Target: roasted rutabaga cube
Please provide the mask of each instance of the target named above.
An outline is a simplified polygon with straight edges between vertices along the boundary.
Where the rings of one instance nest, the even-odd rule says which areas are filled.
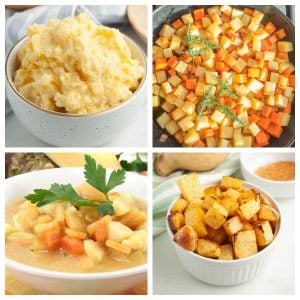
[[[179,179],[178,179],[177,183],[183,196],[187,201],[199,203],[202,198],[203,198],[204,194],[204,190],[200,182],[197,174],[196,173],[192,173],[190,174],[185,176]]]
[[[233,240],[234,238],[233,246],[234,244],[234,249],[235,257],[238,259],[250,256],[258,252],[258,248],[257,247],[255,231],[251,229],[252,230],[241,231],[235,235],[234,234]]]
[[[209,208],[204,217],[204,221],[206,224],[214,229],[217,229],[221,227],[224,223],[225,222],[228,215],[228,211],[222,206],[216,202]]]
[[[191,251],[195,251],[197,247],[197,243],[198,237],[196,232],[193,228],[193,227],[189,225],[185,225],[176,233],[174,237],[174,241],[187,250]]]
[[[257,245],[260,247],[264,247],[271,243],[274,237],[271,225],[270,225],[269,221],[263,221],[256,226],[254,230],[256,235]]]
[[[190,225],[193,227],[199,237],[203,237],[207,235],[206,226],[204,222],[204,217],[205,213],[202,209],[200,205],[196,203],[190,203],[186,209],[184,213],[184,216],[185,224]]]
[[[197,250],[196,248],[197,253],[201,255],[206,257],[217,258],[220,256],[221,252],[221,250],[219,246],[216,242],[205,239],[201,239],[201,237],[198,241],[197,246]]]

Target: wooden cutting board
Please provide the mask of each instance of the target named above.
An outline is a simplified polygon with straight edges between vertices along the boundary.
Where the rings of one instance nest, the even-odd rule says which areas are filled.
[[[41,292],[30,287],[22,283],[16,279],[6,270],[5,283],[5,289],[6,295],[45,295],[45,293]],[[147,282],[143,282],[143,283],[129,290],[123,292],[122,294],[125,295],[146,295],[147,293]]]
[[[146,42],[147,42],[147,6],[145,5],[129,5],[127,8],[127,14],[129,21],[131,25],[140,37]]]

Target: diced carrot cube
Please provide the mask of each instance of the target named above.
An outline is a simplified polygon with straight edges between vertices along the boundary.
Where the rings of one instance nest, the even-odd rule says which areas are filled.
[[[172,27],[177,30],[178,29],[182,27],[183,25],[184,27],[184,24],[181,19],[178,19],[173,22],[172,23]]]
[[[155,61],[155,70],[157,71],[162,70],[166,70],[168,68],[168,64],[166,59],[164,58],[157,58]]]
[[[195,24],[199,30],[203,29],[203,27],[202,20],[197,20],[196,19]]]
[[[272,22],[268,22],[264,29],[266,31],[270,34],[272,34],[274,31],[275,33],[276,27]]]
[[[231,17],[225,14],[222,14],[220,18],[221,18],[222,23],[228,23],[231,19],[229,18]]]
[[[294,88],[295,86],[295,75],[289,75],[289,86]]]
[[[274,111],[271,115],[271,118],[270,119],[272,123],[279,125],[282,118],[283,117],[279,114],[275,112]]]
[[[225,71],[224,70],[225,65],[224,62],[220,61],[216,61],[215,66],[216,71],[221,72]]]
[[[278,40],[277,36],[275,35],[273,35],[269,37],[268,40],[271,45],[275,44]]]
[[[202,61],[202,57],[200,56],[196,56],[194,59],[194,64],[197,66],[201,65]]]
[[[209,128],[210,129],[203,130],[203,132],[201,132],[201,137],[202,139],[206,139],[206,138],[214,136],[214,132],[213,129]]]
[[[281,136],[283,130],[281,126],[273,123],[272,122],[267,130],[268,133],[272,136],[278,138]]]
[[[188,98],[186,99],[192,102],[196,101],[198,98],[197,97],[193,91],[191,91],[187,94],[186,98]]]
[[[172,68],[171,68],[167,71],[170,76],[175,75],[176,74],[176,70]]]
[[[279,40],[284,38],[285,36],[286,38],[286,33],[284,29],[282,29],[284,28],[280,29],[277,31],[275,33],[278,39]]]
[[[268,51],[270,47],[270,45],[269,41],[265,39],[266,40],[262,40],[261,43],[261,51]]]
[[[244,8],[244,10],[243,10],[245,14],[252,16],[253,16],[254,10],[249,8]]]
[[[179,61],[177,57],[175,56],[173,56],[169,58],[167,62],[168,66],[171,68],[175,68],[175,67],[178,63]]]
[[[282,89],[278,87],[276,87],[275,91],[275,95],[278,95],[283,93],[283,89]]]
[[[280,59],[287,59],[288,55],[288,53],[286,52],[277,52],[277,53],[276,57]]]
[[[193,11],[194,18],[195,20],[199,20],[203,18],[205,14],[204,8],[200,8]]]
[[[79,255],[84,254],[84,249],[83,242],[81,239],[75,238],[70,238],[70,237],[66,235],[61,239],[62,245],[63,248],[69,253],[73,255]]]
[[[254,113],[255,114],[250,115],[249,120],[250,123],[254,123],[252,122],[256,123],[261,119]]]
[[[53,230],[48,230],[41,233],[40,238],[45,244],[49,250],[55,250],[60,248],[61,244],[62,235],[60,230],[58,229],[51,229]]]
[[[186,87],[186,89],[193,90],[195,89],[197,81],[196,79],[188,79],[185,81]]]
[[[272,113],[273,110],[272,107],[265,105],[264,106],[262,110],[262,116],[266,117],[270,117]]]
[[[286,107],[283,108],[282,111],[283,112],[290,114],[291,114],[292,104],[293,103],[289,102]]]
[[[205,143],[200,139],[195,143],[194,142],[193,147],[205,147]]]
[[[266,133],[262,130],[255,136],[255,137],[257,144],[257,145],[261,147],[264,146],[268,145],[269,143]]]
[[[261,117],[259,121],[257,123],[259,126],[265,130],[267,130],[271,122],[270,118],[262,117]]]

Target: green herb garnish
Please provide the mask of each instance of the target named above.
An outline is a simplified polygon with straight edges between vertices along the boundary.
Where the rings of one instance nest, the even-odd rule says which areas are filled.
[[[129,162],[126,160],[120,160],[120,163],[123,169],[127,171],[134,171],[139,173],[145,171],[147,171],[147,162],[144,162],[140,157],[138,153],[136,153],[136,159],[131,162]],[[122,154],[121,152],[120,154],[116,155],[118,159],[119,159]]]
[[[205,112],[205,110],[209,108],[210,104],[211,104],[214,97],[211,93],[212,89],[212,85],[210,84],[208,89],[205,91],[201,101],[201,105],[198,113],[200,117],[204,112]]]
[[[231,79],[232,75],[230,75],[230,77],[226,80],[217,78],[218,82],[219,90],[217,94],[217,98],[219,98],[223,96],[223,95],[227,95],[233,99],[236,100],[238,99],[238,97],[233,91],[230,86],[229,80]]]
[[[73,205],[77,207],[85,206],[97,208],[98,213],[101,217],[108,214],[113,215],[114,211],[111,200],[109,198],[108,193],[115,187],[125,182],[125,170],[118,170],[111,173],[107,182],[106,179],[106,169],[99,164],[97,165],[95,160],[90,155],[85,155],[85,161],[86,161],[84,174],[87,182],[105,195],[106,200],[103,201],[86,199],[78,195],[71,184],[62,185],[64,184],[53,183],[49,189],[35,189],[33,194],[28,194],[25,198],[39,207],[50,203],[57,200],[69,202]]]
[[[207,52],[211,49],[216,49],[220,48],[220,45],[203,38],[193,35],[191,33],[190,29],[191,23],[188,24],[187,34],[184,37],[183,35],[183,39],[186,39],[188,43],[188,48],[187,52],[193,57],[194,60],[194,56],[198,56],[199,55],[209,53]],[[204,47],[200,49],[196,48],[195,48],[194,43],[199,43]]]

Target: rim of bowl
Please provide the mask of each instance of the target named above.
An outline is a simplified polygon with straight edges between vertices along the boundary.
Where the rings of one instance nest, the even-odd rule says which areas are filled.
[[[247,164],[245,164],[245,155],[242,153],[240,157],[241,166],[248,172],[253,176],[258,179],[262,181],[263,182],[277,184],[281,185],[288,184],[293,184],[295,183],[295,179],[291,180],[277,181],[264,178],[257,175],[248,169]],[[294,159],[292,160],[295,164],[295,156]],[[291,153],[282,153],[285,154],[293,154]],[[247,155],[249,155],[250,154],[246,154]],[[279,153],[274,153],[277,154]],[[270,163],[272,163],[271,161]]]
[[[50,110],[43,108],[39,106],[22,96],[19,92],[15,87],[13,83],[8,76],[8,62],[13,51],[23,40],[29,37],[26,35],[16,42],[10,50],[6,58],[5,63],[5,78],[13,92],[18,96],[17,98],[34,107],[41,111],[59,116],[66,117],[82,117],[80,118],[92,116],[104,115],[119,109],[124,106],[128,103],[136,96],[141,92],[142,87],[144,87],[148,75],[147,68],[147,59],[146,55],[141,47],[132,39],[123,33],[121,34],[130,41],[136,48],[140,53],[143,59],[144,67],[145,71],[137,89],[129,97],[124,99],[122,103],[117,104],[114,106],[103,111],[99,112],[85,113],[87,114],[64,113]]]
[[[166,226],[168,235],[174,247],[178,247],[180,249],[184,251],[188,254],[191,255],[197,259],[203,260],[213,264],[219,264],[217,265],[226,264],[230,264],[235,265],[239,263],[250,261],[257,258],[267,251],[270,251],[278,241],[280,234],[281,236],[282,217],[282,213],[277,201],[268,193],[263,189],[252,183],[243,180],[243,184],[249,185],[249,186],[259,190],[273,202],[276,206],[276,208],[279,213],[280,217],[278,230],[272,242],[267,246],[253,255],[244,258],[231,260],[219,260],[202,256],[191,251],[189,251],[177,244],[173,239],[174,235],[172,231],[169,226],[168,219],[171,209],[173,205],[177,199],[173,200],[168,209],[166,219]],[[209,179],[207,183],[204,184],[205,186],[214,183],[219,180],[213,180]]]
[[[94,279],[107,279],[112,278],[125,277],[133,275],[147,272],[148,261],[144,264],[129,268],[114,271],[104,272],[77,273],[75,272],[66,272],[50,270],[36,267],[19,262],[5,256],[5,263],[6,267],[10,268],[17,271],[24,273],[28,273],[39,276],[45,277],[67,279],[79,279],[83,280]],[[32,173],[38,173],[42,172],[62,170],[67,169],[71,171],[75,171],[84,170],[80,167],[68,167],[64,168],[58,168],[42,170],[39,170],[14,176],[5,180],[11,181],[17,178],[21,178],[18,176],[28,175]],[[129,174],[143,178],[145,177],[139,174],[131,173]],[[111,168],[107,170],[112,170]],[[5,206],[8,204],[6,202]],[[147,249],[148,252],[148,246]]]

